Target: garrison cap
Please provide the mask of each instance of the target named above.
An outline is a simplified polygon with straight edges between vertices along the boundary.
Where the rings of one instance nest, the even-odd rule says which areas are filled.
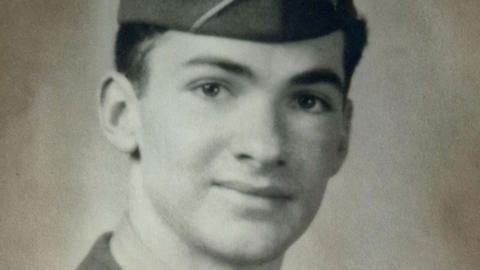
[[[357,19],[357,13],[352,0],[121,0],[118,16],[119,24],[136,23],[155,25],[169,29],[206,35],[212,35],[247,40],[270,42],[283,42],[301,40],[319,37],[340,29],[347,24]]]

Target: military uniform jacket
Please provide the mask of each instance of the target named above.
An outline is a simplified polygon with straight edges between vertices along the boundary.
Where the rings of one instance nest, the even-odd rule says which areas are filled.
[[[118,264],[115,260],[111,252],[110,247],[110,241],[113,233],[106,233],[99,237],[99,238],[95,243],[93,247],[90,251],[86,257],[77,269],[78,270],[122,270]]]

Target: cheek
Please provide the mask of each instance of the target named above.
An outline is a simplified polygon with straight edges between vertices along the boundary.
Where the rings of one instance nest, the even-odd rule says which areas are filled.
[[[326,121],[314,126],[300,128],[298,127],[290,132],[289,139],[289,162],[292,164],[294,177],[299,185],[301,185],[304,193],[309,205],[317,205],[321,199],[329,179],[337,172],[341,162],[341,158],[339,152],[339,147],[341,139],[341,133],[335,121]]]
[[[341,127],[336,119],[323,119],[325,120],[312,123],[301,123],[300,121],[292,124],[288,132],[289,149],[294,159],[292,162],[303,169],[307,174],[317,177],[323,178],[331,176],[339,157],[339,147],[342,140],[343,133]]]
[[[156,205],[167,204],[174,208],[190,207],[200,200],[206,195],[208,186],[207,169],[221,147],[222,141],[220,136],[210,124],[204,120],[198,119],[198,114],[192,114],[182,106],[173,106],[164,102],[150,108],[145,108],[142,114],[142,131],[140,143],[141,162],[143,167],[146,187]]]
[[[324,144],[320,143],[316,145],[309,145],[305,147],[301,147],[305,150],[298,154],[295,163],[297,178],[301,185],[304,193],[309,204],[317,205],[322,197],[329,179],[336,173],[338,167],[337,165],[335,153],[335,144],[331,142],[327,143]]]
[[[186,121],[165,120],[161,123],[153,124],[149,135],[145,134],[145,141],[142,159],[142,165],[144,172],[144,179],[145,189],[158,215],[175,227],[182,226],[188,223],[203,206],[207,201],[210,182],[207,171],[217,151],[215,139],[197,125],[197,129],[193,129]]]
[[[194,170],[197,173],[211,160],[220,146],[222,141],[218,132],[218,128],[212,127],[212,123],[191,109],[189,104],[166,102],[154,104],[149,112],[146,108],[142,116],[143,134],[142,133],[143,142],[141,146],[144,152],[149,152],[159,165],[168,164],[170,170],[175,170],[186,172]]]

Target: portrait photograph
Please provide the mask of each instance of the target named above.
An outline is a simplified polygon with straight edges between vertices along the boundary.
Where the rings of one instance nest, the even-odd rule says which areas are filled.
[[[0,269],[155,270],[476,270],[480,269],[480,16],[479,0],[448,1],[312,0],[100,0],[69,1],[48,0],[5,1],[0,9]]]

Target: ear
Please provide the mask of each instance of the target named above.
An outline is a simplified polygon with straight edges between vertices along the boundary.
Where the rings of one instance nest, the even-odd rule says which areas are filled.
[[[129,80],[122,74],[115,72],[111,72],[104,79],[98,93],[98,102],[100,122],[104,134],[111,143],[118,149],[123,152],[132,153],[138,148],[138,141],[137,136],[140,125],[139,114],[139,102],[133,87]]]
[[[351,129],[351,124],[353,116],[353,102],[348,98],[346,98],[345,103],[343,109],[343,124],[342,129],[341,140],[339,144],[339,149],[338,149],[342,162],[345,159],[348,152],[350,135]]]

